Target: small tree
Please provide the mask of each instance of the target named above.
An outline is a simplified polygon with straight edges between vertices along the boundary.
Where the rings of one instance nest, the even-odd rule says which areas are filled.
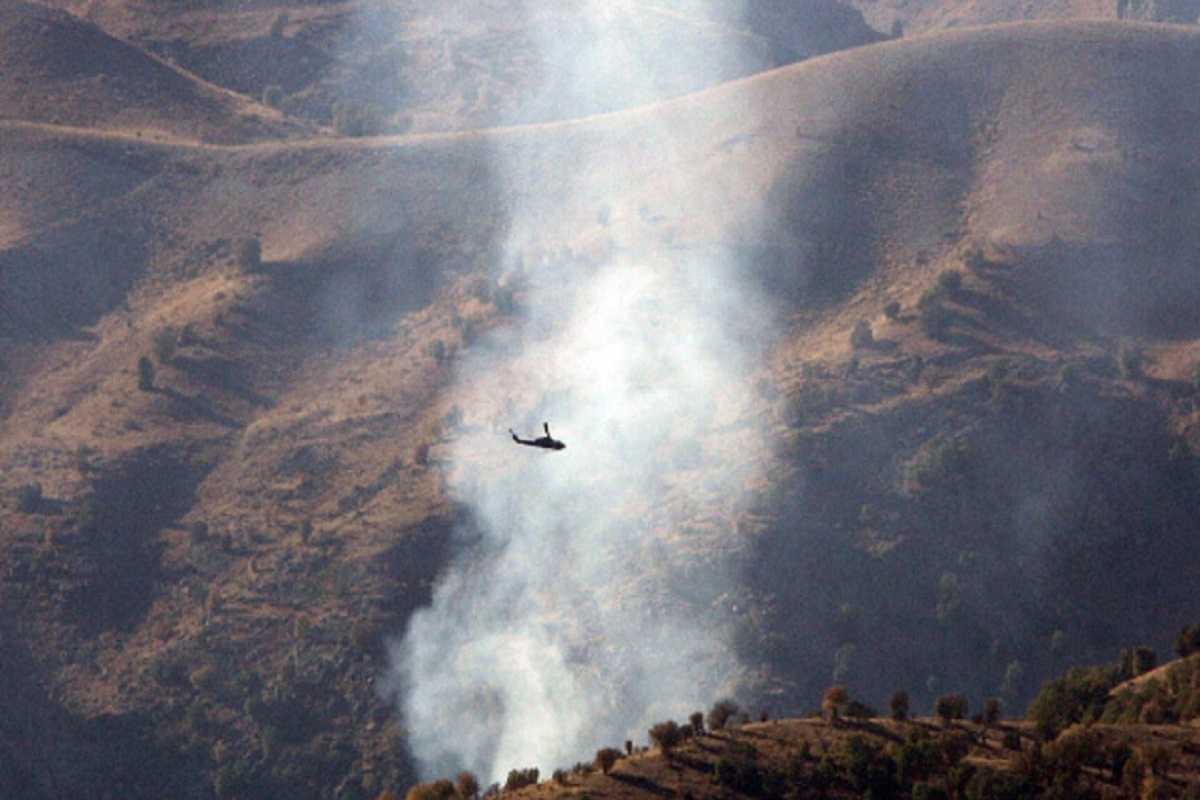
[[[864,319],[859,321],[851,332],[850,341],[851,346],[856,349],[870,348],[874,342],[873,331],[871,325],[867,320]]]
[[[1174,650],[1177,655],[1182,658],[1186,657],[1200,651],[1200,624],[1185,625],[1177,635],[1174,646]]]
[[[440,779],[436,781],[419,783],[410,788],[406,794],[406,800],[448,800],[453,797],[455,792],[454,786],[448,779]]]
[[[875,709],[856,699],[850,699],[846,704],[844,713],[847,718],[852,719],[858,722],[864,722],[878,716]]]
[[[682,736],[680,728],[676,722],[670,720],[654,724],[648,732],[652,743],[659,747],[665,757],[669,760],[675,747],[679,745],[682,740]]]
[[[936,698],[934,712],[942,721],[944,725],[948,726],[952,720],[960,720],[966,715],[968,708],[967,699],[961,695],[943,695]]]
[[[178,346],[179,338],[179,332],[174,326],[166,326],[155,333],[152,340],[152,352],[160,363],[170,363],[174,357]]]
[[[844,685],[838,684],[830,687],[825,691],[821,706],[823,711],[831,722],[838,721],[841,709],[848,701],[849,697],[847,689]]]
[[[142,391],[153,391],[155,382],[156,371],[153,361],[147,356],[142,355],[137,362],[138,389]]]
[[[608,775],[612,768],[622,756],[621,752],[615,748],[610,747],[606,747],[597,751],[594,763],[596,768],[600,770],[604,775]]]
[[[993,697],[986,700],[982,716],[982,721],[985,726],[990,727],[995,726],[999,722],[1001,714],[1001,709],[1000,702],[998,698]]]
[[[462,771],[457,777],[455,785],[457,795],[464,800],[470,800],[478,796],[480,789],[480,784],[477,777],[471,771]]]
[[[892,696],[890,705],[891,717],[895,721],[905,721],[909,718],[910,699],[908,693],[903,691],[896,691]]]
[[[237,267],[247,272],[252,272],[261,268],[262,262],[262,249],[261,240],[255,236],[244,236],[236,239],[233,244],[233,259]]]
[[[516,769],[512,770],[508,773],[504,787],[504,791],[514,791],[518,789],[536,784],[538,781],[540,773],[538,768],[534,767],[525,769]]]
[[[704,714],[700,711],[695,711],[689,717],[689,721],[696,736],[701,736],[705,733],[704,722]]]
[[[937,281],[937,287],[949,297],[954,297],[961,291],[962,283],[962,273],[956,269],[949,269],[939,274]]]
[[[264,88],[261,97],[262,103],[267,106],[278,109],[282,105],[284,98],[284,89],[275,83]]]
[[[736,716],[740,711],[738,704],[731,699],[726,698],[717,701],[709,711],[708,720],[708,729],[712,731],[723,730],[730,719]]]

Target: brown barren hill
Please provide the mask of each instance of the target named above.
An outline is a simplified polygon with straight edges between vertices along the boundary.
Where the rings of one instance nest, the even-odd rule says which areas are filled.
[[[278,112],[201,81],[174,68],[68,13],[20,0],[14,0],[0,7],[0,75],[0,119],[126,132],[130,134],[230,143],[294,135],[304,130],[300,125],[285,120]]]

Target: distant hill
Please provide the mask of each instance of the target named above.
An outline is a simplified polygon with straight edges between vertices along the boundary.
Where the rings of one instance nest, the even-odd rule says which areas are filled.
[[[344,114],[368,113],[372,131],[386,133],[446,131],[550,121],[608,112],[691,92],[796,60],[881,40],[883,35],[871,29],[853,7],[835,0],[808,0],[802,4],[756,3],[743,12],[716,13],[713,9],[737,4],[571,2],[509,5],[413,0],[384,4],[357,1],[180,4],[153,0],[97,0],[84,7],[74,0],[48,0],[52,4],[80,13],[103,29],[215,84],[259,100],[267,98],[291,115],[333,127]],[[614,56],[609,64],[582,66],[606,49]]]
[[[0,84],[0,118],[152,136],[170,136],[202,141],[233,143],[302,133],[304,126],[282,120],[278,113],[182,73],[72,15],[22,0],[15,0],[0,10],[0,67],[5,77]]]

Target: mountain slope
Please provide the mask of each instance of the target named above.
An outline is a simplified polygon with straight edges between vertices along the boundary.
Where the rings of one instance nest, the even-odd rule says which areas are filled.
[[[760,425],[776,447],[752,507],[728,526],[748,537],[740,595],[712,611],[735,628],[753,700],[801,710],[835,679],[872,702],[905,688],[920,705],[949,690],[1022,700],[1067,657],[1080,661],[1136,639],[1156,645],[1197,613],[1196,393],[1195,127],[1200,36],[1189,30],[1122,24],[1022,24],[915,38],[834,54],[654,106],[582,120],[464,135],[211,147],[19,124],[0,128],[3,298],[2,345],[0,455],[8,501],[1,511],[5,660],[41,670],[48,696],[0,695],[16,719],[105,720],[94,763],[123,762],[133,741],[173,768],[112,778],[112,789],[134,796],[141,781],[186,776],[142,791],[273,796],[307,785],[367,797],[412,778],[399,717],[380,691],[386,644],[426,602],[471,513],[445,492],[446,453],[455,439],[504,440],[501,420],[463,418],[452,379],[482,335],[514,327],[529,300],[519,281],[489,271],[498,263],[549,261],[567,278],[598,271],[612,253],[726,253],[774,300],[779,326],[756,372],[757,398],[701,445],[716,458],[740,430]],[[527,241],[508,238],[518,213],[503,164],[527,165],[521,179],[540,192],[539,225]],[[62,767],[75,740],[64,734],[47,771],[20,787],[47,796],[97,780]],[[663,459],[663,481],[688,481],[687,459]],[[861,319],[870,325],[870,342],[850,340]]]
[[[0,10],[0,69],[6,77],[0,85],[0,118],[7,119],[198,140],[228,143],[300,133],[304,128],[280,117],[279,113],[186,75],[65,12],[21,0],[15,0]]]

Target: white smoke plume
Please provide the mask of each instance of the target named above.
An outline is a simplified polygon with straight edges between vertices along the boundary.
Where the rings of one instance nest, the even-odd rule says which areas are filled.
[[[730,642],[729,610],[737,587],[737,516],[765,458],[757,427],[748,423],[754,368],[767,317],[727,253],[716,249],[672,249],[652,241],[642,250],[607,256],[600,264],[561,257],[524,258],[517,252],[539,237],[535,227],[553,213],[536,187],[522,185],[526,165],[502,162],[495,165],[519,204],[513,212],[509,264],[522,260],[523,321],[471,348],[454,393],[464,422],[452,450],[450,491],[474,513],[460,552],[435,589],[431,607],[417,613],[392,654],[409,740],[423,778],[446,777],[468,769],[486,780],[502,780],[509,769],[538,767],[543,773],[591,758],[598,747],[646,740],[649,726],[665,719],[682,720],[729,691],[742,672]],[[505,429],[540,437],[543,420],[568,449],[558,452],[516,446]],[[621,186],[621,165],[588,163],[596,155],[580,151],[576,160],[579,175],[604,174],[606,185]],[[588,57],[604,58],[603,42],[588,48]]]

